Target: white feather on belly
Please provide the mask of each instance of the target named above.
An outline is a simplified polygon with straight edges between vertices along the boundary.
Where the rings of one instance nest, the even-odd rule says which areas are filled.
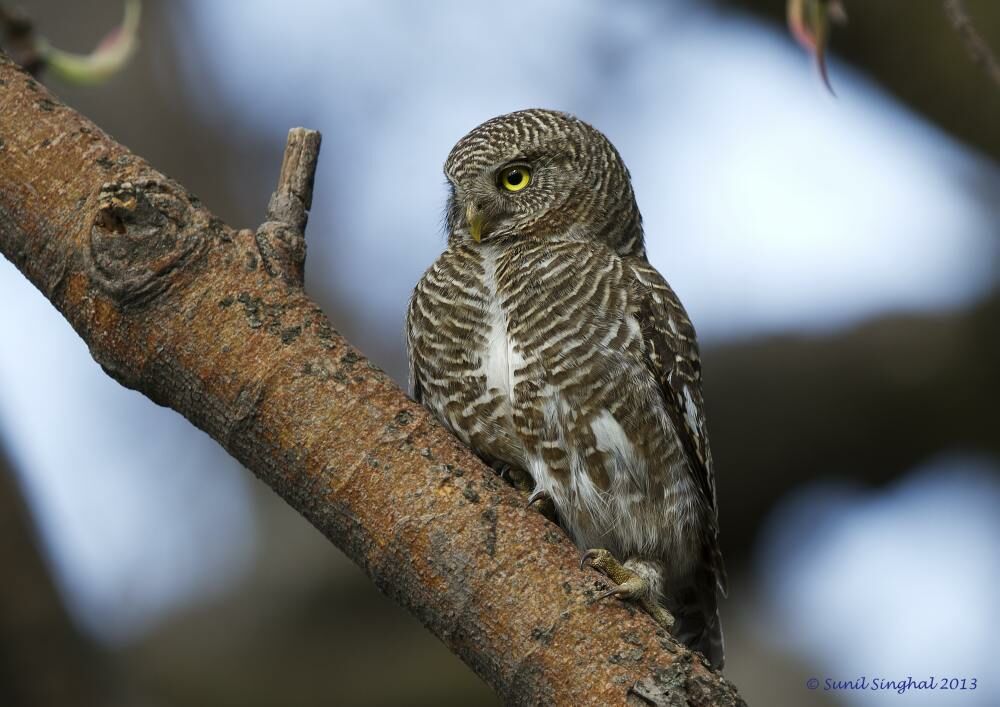
[[[487,301],[488,315],[487,321],[490,332],[486,348],[482,353],[482,364],[487,390],[496,390],[504,394],[508,401],[512,398],[515,370],[523,365],[523,358],[514,348],[513,343],[508,333],[507,320],[500,298],[497,293],[496,274],[496,253],[493,247],[483,247],[484,284],[488,291]]]

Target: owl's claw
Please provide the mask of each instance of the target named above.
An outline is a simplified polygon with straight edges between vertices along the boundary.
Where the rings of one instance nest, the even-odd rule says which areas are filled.
[[[529,507],[538,502],[551,501],[551,496],[545,490],[540,487],[538,487],[529,495],[526,506]]]
[[[531,491],[526,504],[527,509],[533,507],[549,520],[554,523],[558,523],[555,505],[553,500],[547,492],[536,486],[530,474],[521,469],[499,461],[491,461],[490,466],[499,474],[500,478],[521,491]]]
[[[637,601],[643,598],[648,592],[648,586],[637,574],[621,583],[602,593],[596,597],[596,600],[601,600],[610,596],[614,596],[620,599]]]
[[[649,583],[640,575],[624,566],[606,549],[588,549],[581,558],[581,568],[589,564],[613,581],[616,585],[597,596],[595,602],[611,596],[638,603],[659,624],[669,631],[674,623],[674,618],[651,594]]]
[[[534,485],[530,475],[522,469],[500,462],[490,464],[498,473],[501,479],[505,481],[521,491],[530,491]]]
[[[503,480],[511,484],[510,476],[511,466],[505,463],[497,461],[490,461],[489,465],[499,476]]]
[[[555,505],[553,500],[549,493],[537,486],[529,496],[525,507],[530,508],[534,507],[544,516],[552,522],[558,522]]]

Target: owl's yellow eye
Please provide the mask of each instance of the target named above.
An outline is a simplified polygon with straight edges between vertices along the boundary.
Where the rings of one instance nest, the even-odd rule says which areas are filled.
[[[503,188],[511,192],[516,192],[521,190],[528,186],[531,180],[531,172],[529,168],[525,166],[512,166],[504,169],[501,173],[500,182]]]

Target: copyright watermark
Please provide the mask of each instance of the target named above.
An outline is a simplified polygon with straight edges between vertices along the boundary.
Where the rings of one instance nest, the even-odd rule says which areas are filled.
[[[893,679],[874,676],[860,676],[851,680],[841,680],[830,678],[820,679],[816,677],[809,678],[806,682],[806,688],[810,690],[837,691],[866,691],[895,692],[901,695],[909,691],[972,691],[977,689],[978,681],[977,677],[942,677],[932,676],[916,678],[909,676]]]

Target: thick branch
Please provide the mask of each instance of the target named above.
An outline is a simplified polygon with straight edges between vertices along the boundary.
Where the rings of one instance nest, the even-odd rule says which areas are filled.
[[[525,507],[524,501],[333,330],[323,314],[294,280],[266,270],[254,233],[232,230],[199,205],[198,200],[63,105],[4,57],[0,57],[0,250],[51,300],[88,344],[95,359],[117,380],[176,410],[211,435],[359,564],[381,589],[405,606],[511,703],[742,705],[733,687],[655,626],[649,617],[619,602],[592,602],[605,583],[596,573],[578,569],[576,549],[558,528]]]

